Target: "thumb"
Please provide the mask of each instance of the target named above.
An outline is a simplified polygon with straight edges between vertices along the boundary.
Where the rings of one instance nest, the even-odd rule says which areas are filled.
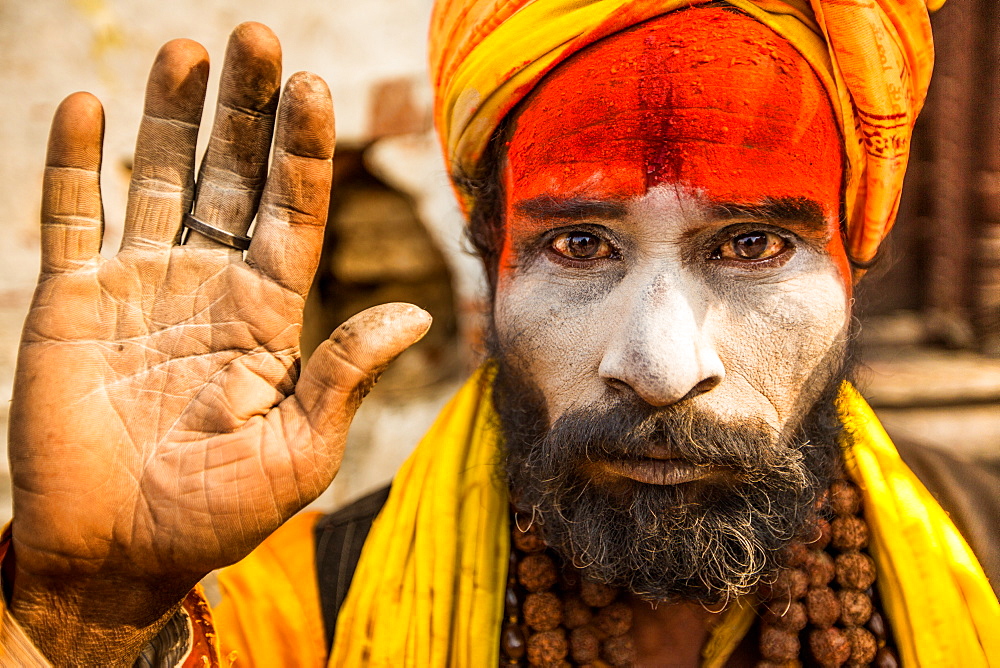
[[[352,317],[335,330],[327,341],[323,342],[311,356],[296,385],[295,394],[313,429],[321,433],[329,433],[330,422],[338,423],[336,432],[346,431],[347,423],[386,367],[407,348],[421,339],[430,327],[432,318],[427,312],[412,304],[400,303],[389,303],[370,308]]]

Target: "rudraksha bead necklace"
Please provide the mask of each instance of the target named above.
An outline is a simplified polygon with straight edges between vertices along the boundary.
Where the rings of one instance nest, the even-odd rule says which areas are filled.
[[[558,560],[547,548],[535,523],[521,531],[515,517],[512,521],[512,551],[505,598],[505,618],[501,634],[501,664],[513,666],[564,666],[592,664],[600,660],[612,666],[628,666],[635,661],[635,651],[630,632],[632,624],[632,610],[622,593],[615,588],[582,580],[574,569],[557,567]]]
[[[812,534],[785,549],[785,566],[774,582],[759,591],[762,601],[759,645],[762,658],[757,668],[868,666],[891,668],[900,665],[873,586],[876,575],[873,561],[866,552],[870,532],[861,512],[861,493],[851,482],[836,480],[817,502]],[[547,547],[536,523],[522,529],[512,513],[512,543],[501,635],[501,666],[558,666],[591,665],[598,662],[613,666],[629,666],[635,661],[635,649],[631,636],[632,610],[623,593],[612,587],[581,580],[575,569],[560,567],[558,558]]]
[[[834,668],[874,665],[883,668],[899,665],[898,659],[892,647],[885,619],[879,611],[873,587],[876,576],[875,564],[865,551],[869,540],[869,530],[861,512],[862,492],[852,483],[843,479],[834,482],[817,502],[813,535],[785,549],[785,567],[772,585],[759,593],[764,601],[760,640],[761,661],[757,668],[789,668],[806,665]]]

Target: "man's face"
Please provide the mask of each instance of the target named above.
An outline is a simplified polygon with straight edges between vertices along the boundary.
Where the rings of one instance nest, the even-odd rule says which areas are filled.
[[[605,525],[623,518],[642,527],[606,527],[612,544],[626,533],[650,554],[675,538],[686,539],[714,521],[727,536],[783,499],[788,527],[765,517],[772,541],[745,547],[750,553],[772,548],[790,540],[821,481],[808,469],[822,466],[802,445],[804,421],[822,394],[839,380],[850,315],[850,276],[838,224],[843,166],[841,143],[827,94],[800,55],[785,41],[752,19],[717,8],[675,12],[599,42],[557,68],[532,94],[520,111],[507,148],[504,175],[506,234],[499,264],[494,316],[497,355],[501,360],[498,400],[516,470],[511,470],[513,496],[542,512],[547,535],[580,564],[600,562],[606,549],[559,523],[586,524],[575,512],[602,515]],[[721,572],[707,579],[694,564],[687,579],[732,594]],[[659,592],[650,582],[633,586],[656,598],[678,593],[713,598],[684,586]],[[731,568],[766,570],[759,554]],[[620,565],[593,574],[621,582]]]

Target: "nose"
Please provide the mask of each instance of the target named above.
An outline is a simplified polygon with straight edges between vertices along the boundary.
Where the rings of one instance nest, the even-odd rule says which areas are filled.
[[[708,392],[720,384],[725,376],[725,370],[710,334],[705,331],[705,300],[696,298],[700,286],[685,286],[682,279],[661,276],[654,279],[638,298],[630,300],[618,319],[599,367],[599,375],[609,385],[619,390],[632,391],[648,404],[655,406],[667,406]]]

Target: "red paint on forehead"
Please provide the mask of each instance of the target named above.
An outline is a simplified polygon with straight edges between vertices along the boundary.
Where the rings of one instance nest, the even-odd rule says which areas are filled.
[[[827,93],[802,56],[785,40],[751,17],[715,7],[673,12],[601,41],[561,64],[534,90],[520,114],[508,150],[508,203],[540,196],[632,199],[661,184],[683,184],[713,201],[753,204],[765,198],[805,197],[818,201],[833,219],[838,214],[843,163],[841,141]]]

